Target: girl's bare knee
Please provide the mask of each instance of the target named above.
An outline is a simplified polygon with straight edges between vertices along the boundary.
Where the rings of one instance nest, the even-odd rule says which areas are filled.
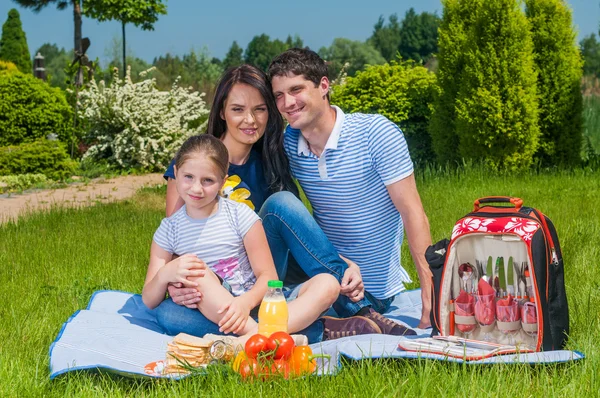
[[[213,287],[216,285],[221,285],[221,281],[210,269],[206,269],[205,275],[200,277],[188,278],[191,281],[197,283],[197,290],[201,292],[208,287]]]
[[[340,285],[335,277],[326,273],[322,273],[324,274],[319,274],[313,277],[315,284],[318,288],[319,293],[322,294],[322,300],[329,302],[330,305],[337,299],[340,293]]]

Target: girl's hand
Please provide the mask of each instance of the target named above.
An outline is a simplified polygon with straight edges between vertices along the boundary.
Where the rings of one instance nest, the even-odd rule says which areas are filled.
[[[184,306],[191,309],[198,309],[198,303],[202,300],[202,295],[197,289],[184,287],[182,283],[170,283],[167,289],[170,297],[175,304]]]
[[[239,334],[243,331],[249,316],[250,309],[245,300],[241,297],[234,297],[231,302],[224,305],[218,310],[218,314],[221,314],[225,312],[225,314],[218,324],[220,331],[227,334],[230,333]]]
[[[186,287],[195,287],[199,285],[195,282],[191,281],[187,278],[196,278],[204,276],[207,265],[194,254],[185,254],[169,262],[161,270],[166,279],[166,283],[180,283]]]

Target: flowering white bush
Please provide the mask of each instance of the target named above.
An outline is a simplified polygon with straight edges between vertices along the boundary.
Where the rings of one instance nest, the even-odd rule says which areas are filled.
[[[206,123],[199,124],[201,120],[205,120],[209,111],[203,99],[204,93],[198,93],[178,86],[176,80],[170,91],[160,91],[156,88],[154,79],[146,79],[136,83],[131,82],[129,69],[125,78],[120,80],[116,70],[113,82],[107,86],[104,81],[97,82],[92,80],[88,89],[81,91],[78,98],[79,117],[86,129],[86,139],[91,146],[84,155],[84,159],[88,158],[94,160],[106,159],[109,163],[123,169],[163,170],[167,165],[185,139],[189,136],[203,132]],[[151,69],[141,74],[144,78]]]

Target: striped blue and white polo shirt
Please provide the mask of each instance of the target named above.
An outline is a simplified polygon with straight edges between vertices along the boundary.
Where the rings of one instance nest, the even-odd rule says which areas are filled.
[[[300,131],[287,126],[284,143],[293,175],[298,180],[312,205],[314,218],[339,252],[359,265],[366,290],[379,299],[390,297],[404,290],[403,282],[410,282],[410,277],[400,264],[400,250],[403,237],[403,225],[402,220],[385,187],[409,176],[414,172],[403,132],[383,115],[346,114],[334,105],[337,115],[334,128],[320,157],[312,153]]]
[[[252,226],[260,219],[247,205],[228,199],[219,197],[218,211],[206,219],[195,219],[188,216],[185,205],[168,218],[164,218],[154,235],[153,239],[161,248],[170,253],[181,255],[191,253],[195,254],[206,263],[208,267],[230,285],[235,296],[239,296],[252,288],[256,280],[244,246],[243,239]]]

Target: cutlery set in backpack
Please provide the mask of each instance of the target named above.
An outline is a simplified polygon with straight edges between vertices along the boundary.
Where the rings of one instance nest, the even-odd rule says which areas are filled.
[[[545,351],[561,349],[565,345],[569,327],[568,307],[564,283],[564,265],[556,231],[550,219],[536,209],[523,206],[522,199],[509,197],[485,197],[475,201],[473,211],[456,222],[450,240],[445,239],[429,247],[425,254],[433,275],[432,314],[433,336],[449,336],[515,347],[515,351]]]

